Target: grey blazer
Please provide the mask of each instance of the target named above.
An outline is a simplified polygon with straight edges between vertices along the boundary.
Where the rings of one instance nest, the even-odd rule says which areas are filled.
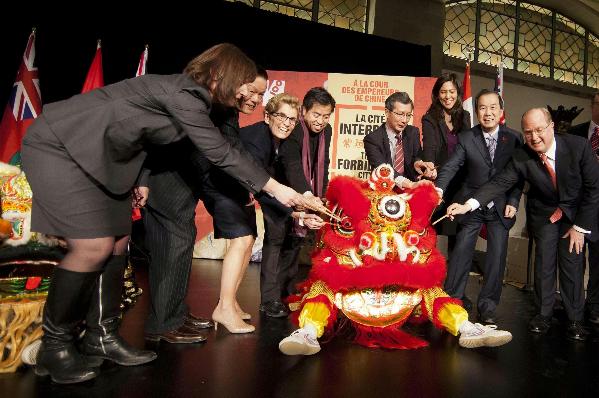
[[[53,133],[60,141],[71,158],[88,174],[108,190],[116,194],[121,194],[130,190],[136,181],[145,158],[147,148],[152,145],[164,145],[178,141],[187,136],[203,155],[212,163],[237,179],[250,190],[254,192],[260,191],[269,178],[268,173],[254,161],[250,155],[242,153],[228,142],[210,120],[211,97],[207,90],[184,74],[171,75],[146,75],[126,80],[44,106],[42,115]]]

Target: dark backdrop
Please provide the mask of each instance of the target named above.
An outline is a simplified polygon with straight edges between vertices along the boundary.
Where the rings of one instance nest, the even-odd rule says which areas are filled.
[[[0,108],[5,106],[31,28],[35,26],[37,30],[35,63],[39,69],[42,98],[45,104],[79,93],[94,54],[97,39],[102,39],[103,68],[106,85],[133,76],[145,44],[149,44],[148,73],[167,74],[180,72],[189,60],[213,44],[225,41],[236,44],[258,63],[268,69],[392,75],[430,76],[430,47],[417,45],[346,30],[252,8],[240,3],[232,3],[216,0],[203,0],[186,3],[178,1],[150,0],[131,2],[111,2],[90,0],[79,2],[69,7],[48,1],[40,5],[22,1],[17,6],[3,5],[0,27]]]

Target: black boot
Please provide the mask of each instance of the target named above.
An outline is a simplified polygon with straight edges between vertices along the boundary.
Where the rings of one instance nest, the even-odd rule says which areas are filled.
[[[95,272],[76,272],[55,268],[43,314],[43,330],[42,343],[37,356],[35,373],[41,376],[50,375],[54,382],[62,384],[77,383],[95,378],[99,373],[98,369],[90,365],[84,356],[79,353],[74,344],[73,330],[77,323],[81,321],[87,312],[90,295],[99,273]]]
[[[83,353],[93,358],[103,358],[124,366],[140,365],[154,360],[157,356],[155,352],[146,350],[140,350],[127,344],[117,332],[121,321],[122,314],[120,306],[123,284],[123,277],[127,259],[125,255],[114,255],[107,262],[94,289],[86,320],[87,327],[81,347]]]

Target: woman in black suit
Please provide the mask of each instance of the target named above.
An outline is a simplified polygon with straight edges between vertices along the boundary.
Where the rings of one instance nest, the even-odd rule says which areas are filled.
[[[89,357],[109,359],[124,365],[135,365],[153,360],[156,356],[153,352],[136,350],[126,344],[118,335],[120,294],[121,282],[110,269],[123,266],[131,225],[131,190],[139,176],[147,152],[152,146],[173,143],[187,137],[209,160],[240,180],[252,191],[265,190],[287,205],[304,203],[302,196],[275,181],[247,155],[232,147],[210,121],[209,110],[213,101],[231,106],[248,92],[248,85],[256,76],[255,64],[234,45],[220,44],[209,49],[191,61],[183,74],[167,76],[147,75],[127,80],[45,106],[44,111],[29,128],[22,144],[22,163],[33,192],[31,230],[66,238],[68,252],[55,270],[49,290],[43,318],[44,335],[37,360],[36,372],[40,375],[49,374],[57,383],[75,383],[94,378],[98,373],[99,360],[90,361]],[[73,327],[92,311],[95,325],[87,331],[82,350],[87,358],[73,344]],[[88,306],[93,293],[100,305]],[[93,289],[97,284],[104,289]]]
[[[432,103],[422,119],[422,136],[423,144],[420,159],[424,161],[433,163],[436,168],[430,172],[429,178],[436,179],[437,171],[445,164],[458,142],[457,135],[462,131],[468,131],[471,127],[470,116],[469,112],[463,109],[459,84],[456,75],[452,73],[443,73],[436,81],[432,90]],[[456,232],[455,224],[445,220],[436,227],[438,233],[448,236],[450,251],[453,246]],[[451,203],[451,198],[456,194],[458,189],[461,185],[461,179],[458,174],[449,188],[445,197],[450,199],[446,202]],[[447,210],[445,204],[433,215],[433,219],[443,216]]]

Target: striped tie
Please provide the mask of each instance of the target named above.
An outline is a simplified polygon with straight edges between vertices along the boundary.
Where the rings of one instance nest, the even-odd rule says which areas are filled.
[[[553,168],[549,162],[547,157],[545,153],[542,153],[539,155],[543,164],[550,176],[552,181],[553,186],[557,191],[557,185],[556,174]],[[561,219],[562,215],[562,210],[558,207],[552,214],[550,217],[550,223],[554,223]]]
[[[599,126],[596,126],[592,135],[591,136],[590,140],[593,152],[597,155],[599,155]]]
[[[402,140],[402,132],[396,134],[395,156],[393,166],[396,171],[399,175],[404,175],[404,154]]]

